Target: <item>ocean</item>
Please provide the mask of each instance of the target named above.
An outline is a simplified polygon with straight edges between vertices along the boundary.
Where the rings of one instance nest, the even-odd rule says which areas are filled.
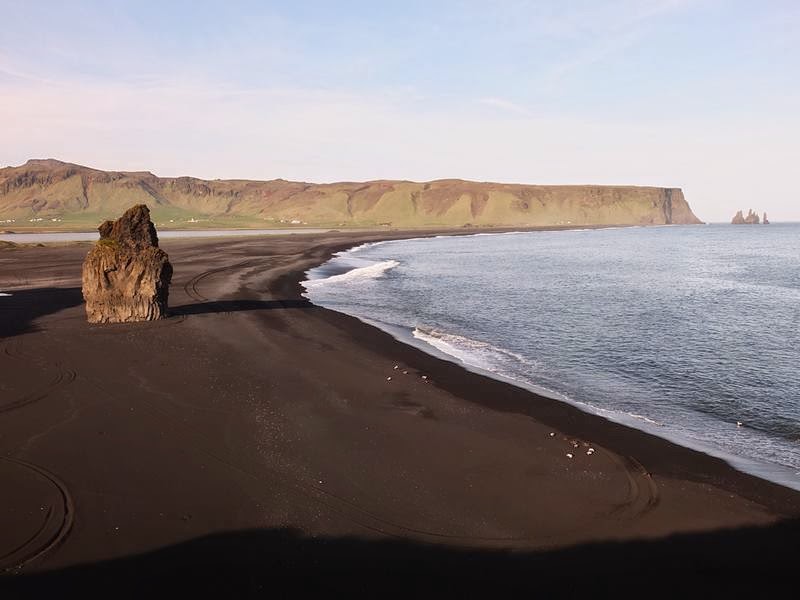
[[[306,295],[313,303],[354,316],[389,332],[398,339],[476,371],[576,405],[582,409],[725,459],[739,469],[800,490],[800,224],[774,224],[767,226],[718,225],[646,227],[445,236],[366,244],[342,253],[307,273]]]

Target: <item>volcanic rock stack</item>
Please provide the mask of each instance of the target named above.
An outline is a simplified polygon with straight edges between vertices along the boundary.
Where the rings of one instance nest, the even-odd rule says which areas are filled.
[[[168,290],[172,275],[172,267],[166,253],[158,247],[158,237],[147,206],[138,205],[129,209],[117,221],[106,221],[98,228],[101,238],[89,252],[83,264],[82,283],[83,296],[86,302],[87,320],[92,323],[134,322],[159,319],[167,316]]]
[[[731,222],[733,224],[760,224],[760,220],[759,216],[750,209],[746,217],[741,210],[736,213]]]

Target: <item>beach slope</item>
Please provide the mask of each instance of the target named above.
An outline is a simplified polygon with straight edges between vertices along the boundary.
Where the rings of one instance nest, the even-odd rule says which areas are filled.
[[[738,590],[767,574],[775,585],[796,555],[800,494],[733,470],[725,462],[582,412],[573,407],[470,372],[405,345],[356,319],[311,305],[300,295],[303,272],[351,245],[388,237],[387,233],[332,234],[164,241],[175,271],[170,297],[173,316],[158,322],[99,326],[87,324],[79,288],[81,264],[88,247],[19,248],[0,252],[0,308],[0,484],[7,509],[0,518],[0,592],[21,595],[79,587],[119,595],[148,589],[257,595],[272,586],[291,585],[330,591],[364,591],[377,579],[390,578],[394,591],[425,586],[427,590],[580,589],[602,584],[650,585],[656,576],[667,586],[698,579],[718,590],[729,584]]]

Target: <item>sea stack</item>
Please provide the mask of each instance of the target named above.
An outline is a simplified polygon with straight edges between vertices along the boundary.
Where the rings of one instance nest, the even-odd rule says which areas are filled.
[[[763,218],[762,222],[765,226],[766,225],[770,224],[770,221],[768,219],[767,213],[765,211],[763,214]]]
[[[736,213],[731,222],[731,223],[735,225],[744,224],[759,224],[760,220],[759,216],[750,209],[746,217],[741,210]]]
[[[83,264],[82,289],[86,305],[87,318],[90,323],[112,323],[156,320],[167,316],[168,290],[172,275],[172,267],[166,253],[158,247],[158,236],[147,206],[138,205],[129,209],[117,221],[106,221],[98,228],[101,237],[88,254]]]

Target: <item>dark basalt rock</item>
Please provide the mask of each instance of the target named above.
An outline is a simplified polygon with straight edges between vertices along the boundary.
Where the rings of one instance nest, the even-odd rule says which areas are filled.
[[[746,217],[741,210],[736,213],[731,222],[731,223],[735,225],[742,224],[759,224],[760,220],[759,216],[750,209]]]
[[[166,253],[158,247],[158,239],[155,227],[151,221],[148,206],[136,205],[115,221],[106,221],[98,228],[101,238],[88,253],[83,265],[82,283],[88,322],[95,323],[127,322],[155,320],[166,316],[168,303],[168,290],[172,275],[172,267]]]

